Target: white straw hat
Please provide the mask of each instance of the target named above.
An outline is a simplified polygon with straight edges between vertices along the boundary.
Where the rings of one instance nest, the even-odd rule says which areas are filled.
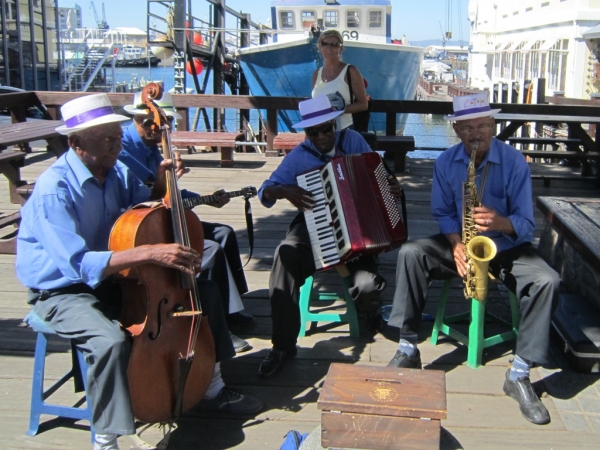
[[[130,120],[127,116],[115,114],[113,108],[107,95],[103,93],[87,96],[83,96],[70,101],[64,104],[61,108],[61,114],[64,121],[65,125],[56,128],[56,131],[61,134],[66,135],[88,128],[105,124]]]
[[[344,111],[337,111],[332,108],[329,98],[325,95],[321,95],[314,98],[303,101],[299,103],[299,110],[303,120],[293,125],[293,128],[305,128],[317,125],[328,121],[342,114]]]
[[[171,94],[167,92],[163,92],[162,96],[159,100],[155,100],[155,102],[160,108],[164,110],[165,114],[179,120],[183,117],[175,110],[172,99]],[[141,92],[137,92],[134,97],[133,104],[124,106],[124,110],[128,113],[134,115],[148,115],[148,110],[146,106],[143,102],[141,96]]]
[[[452,121],[458,121],[467,120],[494,115],[501,111],[498,109],[491,109],[489,103],[489,92],[481,92],[476,94],[463,96],[455,96],[453,99],[453,107],[454,113],[455,114],[443,117],[447,120]]]

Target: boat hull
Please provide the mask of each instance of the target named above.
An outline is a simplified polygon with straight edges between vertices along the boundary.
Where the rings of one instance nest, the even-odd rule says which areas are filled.
[[[309,38],[290,43],[271,44],[241,49],[238,54],[244,74],[253,95],[262,96],[310,97],[312,89],[311,82],[313,72],[322,65],[322,59],[316,44]],[[367,92],[373,99],[392,100],[412,100],[415,96],[424,50],[417,47],[344,41],[343,60],[355,65],[368,82]],[[298,111],[281,111],[279,115],[279,131],[293,131],[292,124],[300,120]],[[370,128],[379,133],[385,133],[385,113],[372,113]],[[408,115],[398,115],[396,129],[397,134],[401,134]]]

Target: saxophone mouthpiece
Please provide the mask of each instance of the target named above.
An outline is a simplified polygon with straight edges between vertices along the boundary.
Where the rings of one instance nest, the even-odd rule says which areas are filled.
[[[471,150],[472,152],[476,152],[478,148],[479,144],[479,140],[476,140],[471,143]]]

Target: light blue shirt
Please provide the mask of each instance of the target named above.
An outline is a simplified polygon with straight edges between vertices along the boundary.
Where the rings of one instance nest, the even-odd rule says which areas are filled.
[[[264,181],[258,193],[258,197],[263,205],[269,208],[273,206],[276,202],[269,202],[264,199],[263,194],[266,187],[281,185],[297,185],[296,177],[308,171],[324,165],[331,158],[321,155],[327,160],[323,160],[316,155],[320,153],[307,138],[301,145],[295,147],[289,154],[285,156],[280,164],[277,168],[266,181]],[[346,130],[342,144],[343,152],[340,152],[339,139],[341,132],[335,132],[335,141],[336,155],[345,154],[358,154],[372,151],[362,136],[358,133],[352,130]],[[301,146],[305,145],[313,150],[313,152],[307,150]]]
[[[137,177],[145,183],[154,183],[159,165],[163,161],[163,157],[157,145],[148,146],[141,138],[136,128],[134,122],[130,126],[123,128],[122,152],[119,155],[119,160],[125,164]],[[198,197],[199,194],[183,189],[181,191],[182,198]]]
[[[516,149],[494,138],[490,148],[476,172],[476,183],[479,193],[481,193],[481,181],[485,167],[489,165],[482,201],[483,206],[494,209],[499,215],[510,218],[516,235],[512,236],[495,231],[482,234],[493,239],[499,252],[533,240],[533,232],[535,228],[530,170],[524,156]],[[466,180],[469,161],[464,145],[461,143],[444,151],[435,162],[431,204],[433,217],[438,220],[440,232],[444,234],[462,233],[462,196],[463,184]]]
[[[159,166],[163,158],[157,145],[148,146],[142,140],[136,128],[134,122],[129,126],[123,128],[122,152],[119,155],[119,160],[123,162],[137,177],[145,183],[151,183],[155,181],[155,177]]]
[[[37,179],[33,194],[21,210],[22,219],[17,240],[16,272],[19,279],[26,287],[43,290],[60,288],[83,282],[94,289],[102,280],[102,275],[113,253],[108,250],[108,240],[113,224],[131,206],[149,199],[150,191],[126,166],[118,161],[115,167],[107,171],[104,185],[100,184],[71,148]]]

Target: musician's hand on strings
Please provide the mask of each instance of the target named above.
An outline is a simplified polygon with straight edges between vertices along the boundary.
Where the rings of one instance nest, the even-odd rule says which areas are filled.
[[[155,181],[151,193],[150,200],[156,200],[162,198],[166,195],[166,184],[167,186],[166,177],[166,172],[172,165],[173,161],[170,159],[164,159],[160,164],[158,168]]]
[[[112,252],[110,259],[103,273],[103,276],[109,276],[123,270],[142,265],[151,263],[181,271],[190,275],[193,275],[200,270],[202,258],[201,254],[194,249],[173,243],[174,244],[167,244],[143,245],[123,250]]]
[[[161,266],[167,267],[179,270],[190,275],[194,275],[197,269],[199,269],[201,265],[202,257],[197,251],[189,247],[173,243],[175,244],[158,244],[150,246],[150,257],[152,262]]]
[[[399,182],[396,177],[392,175],[388,175],[389,190],[392,195],[396,198],[401,198],[403,194],[403,191],[401,186]]]
[[[185,174],[190,172],[190,169],[185,167],[185,164],[181,158],[180,152],[174,150],[173,154],[175,162],[175,168],[174,166],[175,173],[178,179],[182,177]]]
[[[229,203],[230,199],[226,194],[225,189],[221,189],[216,191],[211,194],[215,197],[215,201],[208,203],[208,205],[219,208],[223,207],[225,204]]]

